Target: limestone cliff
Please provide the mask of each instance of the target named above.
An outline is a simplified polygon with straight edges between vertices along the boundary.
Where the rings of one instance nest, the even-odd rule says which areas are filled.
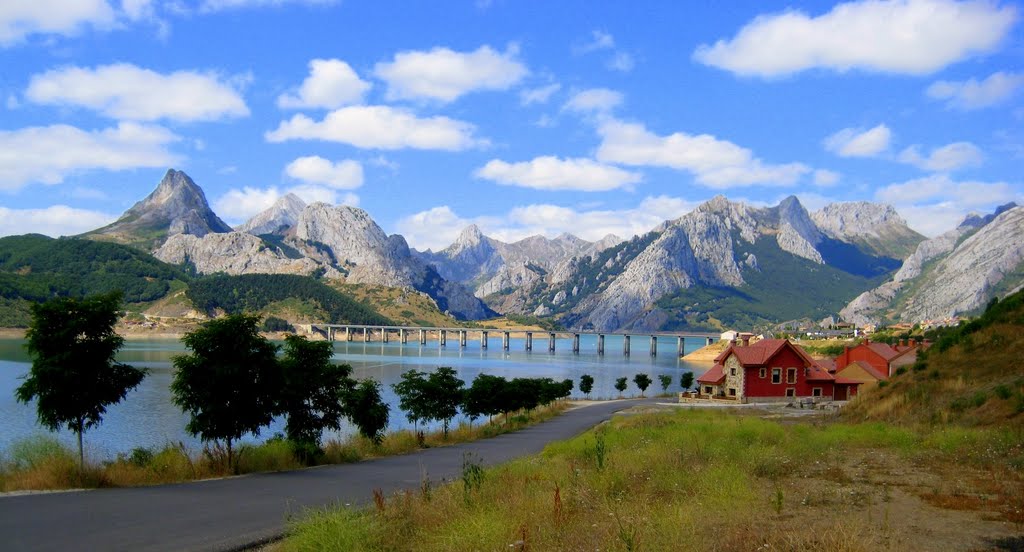
[[[328,278],[339,278],[343,275],[332,267],[303,256],[297,258],[291,257],[282,248],[266,242],[258,237],[244,232],[229,232],[231,233],[208,234],[202,237],[180,234],[171,237],[153,253],[156,258],[172,264],[192,264],[199,274],[209,274],[221,272],[233,275],[258,273],[267,274],[294,274],[309,275],[320,270]]]
[[[904,259],[914,251],[918,244],[925,240],[923,236],[908,227],[905,220],[889,205],[866,202],[831,203],[811,215],[812,220],[825,235],[841,241],[859,246],[877,255],[898,259]]]
[[[271,234],[277,234],[284,235],[296,225],[299,216],[306,206],[305,202],[296,195],[290,193],[281,197],[268,209],[254,216],[236,229],[241,232],[246,232],[254,235]]]

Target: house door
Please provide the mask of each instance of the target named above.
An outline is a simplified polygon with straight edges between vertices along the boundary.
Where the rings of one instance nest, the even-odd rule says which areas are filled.
[[[849,386],[845,385],[839,385],[835,387],[835,400],[844,401],[848,400]]]

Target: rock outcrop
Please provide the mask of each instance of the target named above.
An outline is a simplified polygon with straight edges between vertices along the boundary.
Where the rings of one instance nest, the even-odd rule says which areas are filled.
[[[331,278],[339,278],[343,275],[335,269],[307,257],[290,258],[282,249],[251,234],[242,232],[208,234],[202,237],[182,234],[172,236],[159,248],[153,253],[156,258],[172,264],[192,264],[201,275],[221,272],[234,275],[259,273],[266,274],[292,274],[309,275],[322,270],[324,276]]]
[[[812,220],[825,235],[843,242],[857,245],[877,255],[897,259],[904,259],[913,252],[918,244],[925,240],[923,236],[908,227],[905,220],[889,205],[866,202],[830,203],[811,215]]]
[[[241,232],[246,232],[254,235],[271,234],[285,235],[296,225],[299,216],[306,206],[305,202],[294,194],[290,193],[281,197],[268,209],[254,216],[236,229]]]

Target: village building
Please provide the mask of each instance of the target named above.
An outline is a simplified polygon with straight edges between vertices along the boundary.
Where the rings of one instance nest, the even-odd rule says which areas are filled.
[[[740,402],[760,402],[789,401],[801,398],[813,398],[846,400],[854,396],[860,382],[836,377],[799,347],[786,339],[767,339],[751,344],[747,338],[740,342],[733,342],[716,359],[713,367],[697,379],[699,398],[734,400]]]
[[[845,347],[844,352],[835,359],[836,374],[843,374],[845,369],[853,363],[862,362],[868,364],[876,371],[884,376],[882,380],[892,376],[899,367],[911,365],[916,361],[917,352],[931,346],[927,341],[919,343],[913,339],[900,341],[894,346],[879,342],[873,342],[866,338],[863,342],[854,347]]]

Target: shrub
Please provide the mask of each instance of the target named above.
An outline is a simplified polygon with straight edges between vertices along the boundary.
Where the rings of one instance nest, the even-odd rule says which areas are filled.
[[[1000,399],[1005,400],[1010,399],[1013,394],[1012,389],[1008,385],[1002,384],[995,388],[995,395]]]
[[[895,375],[900,376],[900,375],[904,375],[907,371],[906,367],[903,366],[899,366],[895,372]]]

